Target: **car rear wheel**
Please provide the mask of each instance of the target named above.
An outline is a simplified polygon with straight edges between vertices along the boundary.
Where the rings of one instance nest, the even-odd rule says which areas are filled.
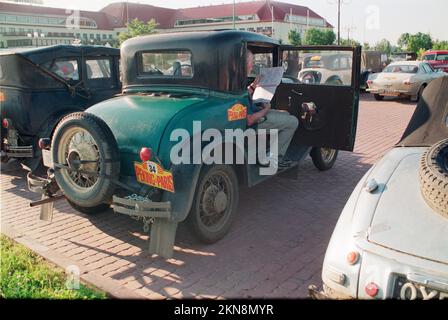
[[[115,189],[114,180],[119,178],[120,166],[118,148],[112,132],[103,120],[89,113],[78,112],[70,114],[63,118],[56,128],[52,141],[52,156],[55,163],[55,179],[69,202],[76,210],[86,213],[91,213],[106,209]]]
[[[448,218],[448,139],[445,139],[431,147],[423,156],[421,160],[420,173],[420,184],[423,197],[428,205],[444,217]]]
[[[378,94],[374,94],[374,96],[375,100],[379,101],[383,101],[384,100],[384,96],[382,96]]]
[[[417,94],[417,96],[413,97],[411,96],[410,100],[412,101],[410,102],[419,102],[421,98],[426,87],[426,85],[422,85],[419,90]]]
[[[336,162],[338,154],[338,150],[333,149],[329,148],[313,148],[311,152],[310,153],[314,166],[321,171],[325,171],[329,170],[333,167],[335,162]]]
[[[192,207],[188,217],[187,222],[196,237],[201,241],[205,243],[213,243],[219,240],[226,235],[235,217],[239,199],[239,186],[237,177],[232,167],[225,165],[205,166],[199,177]]]

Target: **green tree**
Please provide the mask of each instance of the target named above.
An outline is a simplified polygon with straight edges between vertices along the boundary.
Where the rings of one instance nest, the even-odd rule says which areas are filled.
[[[432,49],[437,50],[448,50],[448,41],[444,40],[446,41],[438,41],[438,40],[434,42]]]
[[[353,39],[341,39],[341,45],[344,46],[361,46],[361,44],[357,41]]]
[[[368,42],[364,42],[362,46],[363,46],[363,50],[365,51],[369,51],[373,49]]]
[[[398,40],[397,44],[401,49],[403,51],[407,50],[408,45],[410,40],[411,35],[408,33],[403,33]]]
[[[313,28],[312,29],[308,29],[305,34],[304,40],[304,44],[309,45],[332,45],[335,43],[336,37],[335,33],[330,29],[325,29],[325,30]]]
[[[290,30],[288,34],[288,39],[290,44],[296,46],[301,45],[302,41],[300,33],[296,30]]]
[[[156,32],[155,29],[158,25],[154,19],[152,19],[145,23],[136,18],[130,22],[126,25],[128,30],[125,32],[120,32],[119,37],[120,43],[122,43],[128,39],[139,36],[152,34]]]
[[[408,45],[407,46],[407,50],[413,52],[418,53],[420,49],[428,50],[432,48],[433,44],[433,40],[429,34],[422,33],[420,32],[412,36],[409,39]]]
[[[388,54],[389,55],[391,54],[393,49],[391,43],[386,39],[382,39],[382,40],[376,43],[374,48],[375,50],[383,52]]]

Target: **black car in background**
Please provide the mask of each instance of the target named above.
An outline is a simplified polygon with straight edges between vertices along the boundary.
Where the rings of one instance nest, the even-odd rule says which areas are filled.
[[[99,46],[65,45],[57,45],[47,47],[24,49],[8,50],[0,52],[0,104],[2,125],[1,134],[1,162],[6,162],[11,158],[18,158],[27,169],[34,170],[40,165],[41,153],[37,143],[41,137],[50,137],[58,122],[67,114],[78,111],[82,111],[92,105],[109,98],[121,92],[121,85],[119,75],[119,49]]]

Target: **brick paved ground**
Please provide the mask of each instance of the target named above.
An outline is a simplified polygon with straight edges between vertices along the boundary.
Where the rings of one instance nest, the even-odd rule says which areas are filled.
[[[166,260],[147,254],[147,236],[143,233],[141,223],[109,211],[90,217],[76,212],[64,201],[57,203],[53,224],[38,220],[39,208],[28,208],[28,201],[39,199],[26,188],[24,172],[11,165],[4,167],[1,179],[1,222],[2,232],[7,233],[62,266],[73,264],[79,266],[84,279],[109,291],[124,289],[118,296],[133,297],[135,293],[148,298],[186,298],[279,297],[302,298],[307,296],[307,286],[312,283],[321,284],[320,276],[325,250],[338,217],[354,186],[371,165],[398,141],[414,110],[414,105],[404,101],[387,101],[379,103],[364,95],[361,105],[355,153],[342,152],[333,170],[322,173],[316,170],[308,158],[303,164],[297,180],[273,179],[248,191],[242,189],[238,216],[230,233],[221,241],[213,245],[203,245],[192,239],[185,228],[181,227],[176,240],[174,259]]]

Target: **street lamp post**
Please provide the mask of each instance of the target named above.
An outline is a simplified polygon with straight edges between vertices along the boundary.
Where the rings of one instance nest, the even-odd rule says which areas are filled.
[[[337,39],[338,45],[340,45],[341,39],[341,5],[343,4],[347,4],[351,2],[351,0],[327,0],[331,4],[335,4],[336,2],[337,1],[338,11],[338,32]]]

